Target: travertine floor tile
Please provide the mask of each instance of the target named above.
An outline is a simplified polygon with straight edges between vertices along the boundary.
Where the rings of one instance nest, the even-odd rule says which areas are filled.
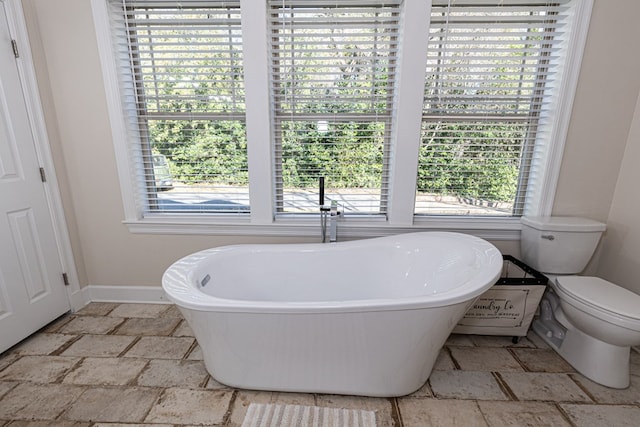
[[[520,426],[543,427],[555,427],[570,426],[555,405],[549,403],[539,402],[509,402],[479,401],[478,405],[491,427],[505,427]]]
[[[434,371],[431,375],[429,381],[432,389],[436,397],[447,399],[467,399],[490,400],[506,400],[508,399],[502,391],[494,376],[489,372],[457,371]]]
[[[71,372],[64,378],[63,383],[91,385],[125,385],[131,383],[145,367],[147,363],[147,360],[119,358],[85,358],[78,367]]]
[[[187,358],[189,360],[198,360],[202,361],[203,359],[203,355],[202,350],[199,345],[196,345],[194,349],[190,352]]]
[[[141,423],[143,424],[138,423],[134,424],[128,423],[124,424],[120,423],[96,423],[91,426],[94,427],[174,427],[174,424],[160,424],[152,423],[154,424],[146,423]],[[185,425],[184,427],[190,427]],[[179,426],[182,427],[184,426]]]
[[[374,411],[376,414],[376,419],[377,427],[391,427],[395,425],[392,415],[392,405],[389,399],[368,397],[329,395],[316,395],[316,405],[323,407],[343,408],[352,409]]]
[[[48,420],[46,421],[14,421],[7,425],[7,427],[89,427],[92,423],[85,422],[63,421],[54,421]],[[116,427],[112,423],[110,427]],[[129,424],[127,427],[131,427]]]
[[[84,390],[84,388],[78,386],[58,384],[39,384],[21,383],[4,396],[0,402],[0,419],[19,420],[54,420],[74,401],[79,397]]]
[[[174,360],[151,360],[148,366],[138,378],[138,385],[142,386],[157,387],[173,387],[196,388],[201,387],[205,382],[208,376],[206,369],[201,361]]]
[[[193,338],[181,337],[142,337],[132,348],[127,351],[125,357],[155,358],[160,359],[180,359],[184,357],[193,343]]]
[[[429,381],[427,381],[420,389],[404,397],[411,398],[428,398],[433,397],[433,393],[430,386]]]
[[[226,389],[230,388],[227,385],[220,383],[212,377],[210,375],[205,388],[210,389]]]
[[[467,400],[444,400],[400,398],[398,403],[404,427],[483,427],[487,426],[483,416],[475,401]]]
[[[171,304],[168,309],[164,312],[162,313],[162,317],[169,317],[173,318],[184,319],[183,315],[182,314],[177,307],[173,304]]]
[[[640,354],[636,351],[634,350],[630,352],[630,364],[629,368],[630,372],[631,375],[640,376]]]
[[[180,322],[179,318],[161,318],[156,319],[146,318],[131,318],[126,320],[117,330],[114,334],[121,335],[159,336],[166,336],[171,334]]]
[[[205,424],[210,425],[221,424],[223,421],[233,394],[233,391],[207,390],[194,390],[174,388],[170,388],[165,390],[151,410],[146,418],[146,422],[167,423],[192,424]]]
[[[75,342],[61,354],[64,356],[99,357],[113,357],[117,356],[125,350],[137,337],[129,336],[95,335],[85,335]]]
[[[590,405],[568,404],[560,404],[562,408],[569,417],[572,422],[578,427],[600,427],[604,426],[627,427],[635,427],[639,425],[640,415],[640,410],[637,406],[623,405]]]
[[[0,355],[0,371],[8,366],[13,363],[21,357],[17,354],[12,352],[6,352],[1,354]]]
[[[507,349],[501,348],[467,347],[462,347],[450,346],[451,354],[462,370],[475,371],[498,371],[502,372],[515,371],[524,371],[520,365]]]
[[[434,371],[443,370],[452,370],[456,369],[455,365],[452,360],[447,350],[443,348],[440,352],[436,361],[433,369]]]
[[[592,381],[579,374],[572,374],[571,377],[586,389],[590,395],[594,398],[597,403],[612,404],[640,404],[640,377],[634,376],[630,376],[630,386],[625,389],[615,389],[603,386]]]
[[[114,309],[120,304],[117,303],[93,302],[87,305],[74,314],[78,315],[101,316],[106,316]]]
[[[566,373],[575,372],[575,370],[560,356],[552,349],[512,349],[516,356],[524,366],[526,370],[533,372],[543,372]]]
[[[17,383],[19,382],[0,382],[0,399],[12,389],[19,384]]]
[[[500,347],[535,348],[535,345],[528,340],[527,337],[521,337],[517,344],[512,342],[513,337],[509,336],[492,336],[474,335],[470,335],[470,338],[474,345],[478,346],[487,347]]]
[[[109,313],[108,316],[115,317],[140,318],[155,318],[164,317],[162,316],[171,306],[164,304],[137,304],[131,303],[129,304],[120,304]]]
[[[131,423],[142,422],[144,418],[160,393],[160,389],[144,388],[88,388],[61,417],[68,420]]]
[[[58,332],[59,329],[74,318],[75,316],[68,313],[63,315],[46,326],[40,331],[42,332],[49,333],[53,333]]]
[[[517,397],[521,400],[555,401],[562,402],[592,402],[590,398],[574,383],[568,375],[564,374],[517,372],[502,372],[500,375]]]
[[[13,353],[21,355],[47,355],[57,350],[70,341],[78,337],[75,335],[52,333],[39,333],[31,337],[12,350]]]
[[[543,349],[550,349],[549,345],[540,338],[537,333],[530,329],[527,335],[527,339],[538,348]]]
[[[74,315],[65,315],[19,345],[0,355],[0,427],[18,426],[45,427],[159,427],[200,425],[240,427],[249,403],[282,403],[372,410],[377,413],[378,426],[410,427],[445,426],[567,426],[598,425],[636,425],[640,415],[640,353],[631,352],[631,387],[625,390],[615,390],[598,385],[577,374],[533,332],[517,345],[512,345],[510,337],[451,336],[436,362],[430,380],[419,390],[408,396],[392,399],[294,393],[260,392],[237,390],[219,383],[208,375],[202,362],[202,351],[195,341],[191,330],[175,306],[135,304],[92,303]],[[520,401],[507,400],[516,396]]]
[[[59,333],[72,334],[106,334],[114,330],[118,325],[122,323],[122,319],[114,318],[91,316],[77,316],[59,329]]]
[[[452,334],[446,339],[445,346],[471,347],[475,346],[471,340],[470,335],[460,334]]]
[[[313,394],[297,393],[283,393],[264,391],[254,391],[242,390],[237,393],[232,409],[231,416],[229,422],[229,426],[233,427],[237,427],[241,426],[247,411],[248,407],[251,403],[263,403],[299,405],[306,406],[311,406],[315,405],[315,398]]]
[[[173,333],[172,335],[178,337],[193,337],[194,335],[192,330],[186,321],[183,320],[179,326]]]
[[[16,381],[42,383],[51,383],[56,382],[60,379],[78,363],[81,359],[74,357],[48,356],[25,356],[0,372],[0,381]]]

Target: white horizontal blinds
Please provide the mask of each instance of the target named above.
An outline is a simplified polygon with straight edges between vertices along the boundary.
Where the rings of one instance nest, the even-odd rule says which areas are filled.
[[[269,11],[271,38],[271,76],[275,141],[276,207],[279,213],[318,212],[318,178],[324,175],[326,187],[326,203],[336,200],[345,213],[384,214],[386,210],[387,167],[390,127],[394,90],[395,62],[400,9],[397,1],[384,2],[291,0],[269,0]]]
[[[416,214],[515,216],[522,214],[536,141],[541,138],[541,124],[549,113],[557,71],[557,62],[562,54],[563,33],[567,11],[566,2],[504,0],[482,1],[467,0],[445,1],[435,1],[432,7],[422,129],[415,209]]]
[[[247,159],[241,30],[239,1],[143,1],[115,0],[111,3],[118,11],[114,18],[123,22],[117,26],[127,32],[117,40],[123,64],[128,67],[123,73],[128,90],[125,107],[133,119],[137,168],[144,176],[140,191],[146,213],[161,212],[190,213],[209,212],[222,213],[226,212],[243,213],[249,212]]]

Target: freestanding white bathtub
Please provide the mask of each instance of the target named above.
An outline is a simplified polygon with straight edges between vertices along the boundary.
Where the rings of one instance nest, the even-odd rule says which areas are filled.
[[[479,238],[463,234],[443,232],[424,232],[364,240],[326,244],[275,244],[226,246],[202,251],[179,260],[165,272],[162,282],[168,298],[177,305],[191,327],[202,350],[207,371],[219,382],[238,388],[376,396],[398,396],[408,394],[420,388],[428,378],[441,348],[454,327],[475,299],[498,280],[503,263],[501,254],[493,245]]]

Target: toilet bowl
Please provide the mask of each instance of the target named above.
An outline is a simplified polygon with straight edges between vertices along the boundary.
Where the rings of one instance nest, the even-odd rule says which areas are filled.
[[[568,319],[578,328],[589,335],[612,345],[623,346],[640,344],[640,296],[621,287],[599,278],[583,276],[570,276],[556,278],[556,291],[559,296],[562,309]]]
[[[575,275],[583,270],[594,252],[605,224],[581,218],[563,217],[523,217],[521,247],[523,260],[549,277],[550,285],[540,304],[540,315],[533,323],[533,330],[580,373],[599,384],[614,388],[626,388],[629,384],[629,355],[631,346],[640,344],[640,296],[619,286],[597,277]]]

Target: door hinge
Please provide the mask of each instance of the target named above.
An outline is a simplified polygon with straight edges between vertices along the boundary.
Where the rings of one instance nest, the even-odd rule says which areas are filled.
[[[11,42],[13,51],[15,58],[19,58],[19,54],[18,47],[16,40],[12,39]]]
[[[46,176],[44,168],[40,167],[39,169],[41,180],[42,182],[46,182]]]
[[[67,273],[62,273],[63,282],[65,286],[69,286],[70,285]]]

